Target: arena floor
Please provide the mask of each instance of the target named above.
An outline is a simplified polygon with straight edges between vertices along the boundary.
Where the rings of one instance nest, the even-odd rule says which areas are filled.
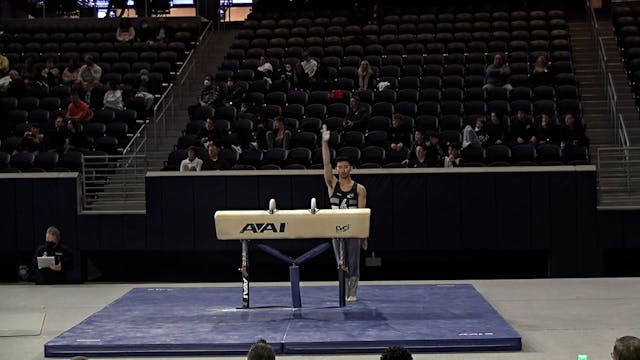
[[[489,280],[480,280],[429,282],[369,282],[365,284],[404,284],[471,283],[522,336],[523,348],[522,352],[480,353],[414,354],[414,359],[462,359],[466,360],[495,359],[510,359],[545,360],[576,359],[578,354],[588,354],[590,360],[608,359],[615,338],[624,335],[640,336],[640,278],[598,278],[592,279]],[[45,343],[121,296],[134,287],[162,286],[183,287],[228,286],[234,284],[89,284],[64,286],[0,285],[0,335],[11,335],[10,328],[23,333],[38,333],[42,324],[41,335],[19,336],[0,336],[0,360],[44,359],[43,350]],[[376,355],[355,355],[333,356],[321,355],[317,356],[278,356],[283,359],[378,359]],[[215,357],[180,358],[185,359],[240,359],[244,357]],[[313,283],[319,285],[330,285],[330,283]]]

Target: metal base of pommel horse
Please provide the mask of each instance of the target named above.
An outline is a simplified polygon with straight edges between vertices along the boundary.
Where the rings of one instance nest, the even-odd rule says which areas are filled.
[[[292,305],[295,309],[301,307],[299,266],[332,247],[331,242],[321,244],[313,248],[297,258],[292,258],[273,248],[262,241],[275,239],[336,238],[367,238],[369,234],[370,209],[365,208],[357,209],[318,209],[316,205],[316,199],[312,197],[310,210],[277,210],[275,200],[271,199],[269,203],[269,210],[223,211],[216,211],[214,217],[217,240],[240,240],[242,247],[242,265],[239,270],[242,275],[242,308],[250,308],[249,253],[249,242],[253,240],[258,248],[289,265],[292,301]],[[339,280],[339,306],[343,308],[346,304],[345,293],[345,271],[338,268]]]

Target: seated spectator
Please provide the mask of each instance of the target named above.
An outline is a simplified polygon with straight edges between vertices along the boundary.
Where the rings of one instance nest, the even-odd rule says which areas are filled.
[[[251,347],[247,355],[247,360],[275,360],[276,358],[275,354],[271,346],[265,341],[265,340],[261,339],[254,343]]]
[[[553,82],[553,77],[549,69],[549,62],[545,56],[539,56],[534,64],[530,78],[530,83],[532,87],[543,85],[551,85]]]
[[[538,127],[536,136],[538,144],[551,144],[560,145],[560,135],[558,127],[554,123],[552,119],[548,113],[543,113],[541,117],[541,123]]]
[[[451,143],[448,148],[448,154],[449,155],[444,158],[444,167],[447,168],[456,167],[460,166],[461,162],[460,148],[460,144],[456,143]]]
[[[92,116],[92,112],[90,109],[88,104],[80,99],[80,95],[78,91],[74,90],[71,94],[70,100],[71,100],[66,113],[66,118],[72,120],[76,120],[82,122],[87,123],[91,120]]]
[[[61,75],[53,56],[49,56],[46,61],[44,69],[40,73],[42,81],[48,85],[49,87],[53,87],[59,85],[61,81]]]
[[[275,148],[281,148],[285,150],[289,150],[289,143],[292,135],[290,131],[285,128],[284,117],[280,116],[275,119],[274,125],[275,129],[274,131],[269,130],[266,133],[267,150],[271,150]]]
[[[241,100],[243,96],[243,88],[237,84],[233,78],[229,77],[226,83],[219,83],[216,90],[217,94],[217,98],[215,99],[214,104],[217,105],[231,106],[234,104],[239,105]]]
[[[33,152],[44,151],[44,134],[41,133],[39,124],[35,123],[31,125],[31,129],[24,133],[20,143],[20,149],[24,151]]]
[[[440,135],[437,133],[431,133],[429,136],[429,140],[425,148],[425,154],[427,162],[428,167],[441,167],[443,164],[443,159],[445,158],[446,154],[445,150],[442,145],[440,141]]]
[[[291,83],[293,88],[298,90],[309,91],[310,89],[310,80],[308,74],[304,70],[302,63],[297,63],[293,68],[293,80]]]
[[[486,120],[484,116],[481,116],[476,119],[475,126],[473,130],[481,145],[485,145],[487,144],[489,140],[489,136],[485,128]]]
[[[423,144],[418,144],[415,148],[414,153],[411,159],[402,162],[405,163],[406,161],[408,168],[417,168],[428,167],[429,162],[426,156],[426,146]]]
[[[352,130],[364,132],[366,130],[369,116],[369,111],[365,107],[361,106],[360,99],[358,96],[353,96],[350,100],[349,108],[349,112],[346,117],[343,123],[343,129],[346,131]]]
[[[11,70],[9,73],[10,82],[8,84],[6,92],[8,96],[19,98],[24,97],[26,92],[26,85],[24,80],[16,70]]]
[[[495,112],[491,112],[490,117],[490,122],[485,125],[486,133],[488,137],[484,145],[497,145],[505,143],[507,135],[507,131],[506,127],[503,123],[503,116]]]
[[[35,65],[34,61],[32,57],[28,57],[25,61],[22,69],[21,76],[27,84],[35,83],[38,79],[40,74],[39,74],[38,70]]]
[[[272,65],[267,59],[265,56],[261,56],[260,59],[260,64],[257,69],[256,75],[258,75],[257,79],[266,79],[270,84],[272,81],[272,77],[274,70]]]
[[[267,137],[267,132],[270,132],[270,129],[268,129],[268,119],[264,115],[259,115],[257,119],[256,126],[255,134],[256,140],[256,147],[261,150],[268,150],[269,147]],[[274,140],[275,143],[275,137]]]
[[[67,65],[62,74],[62,82],[65,84],[73,84],[79,81],[80,66],[78,61],[76,57],[71,57]]]
[[[357,71],[358,75],[358,89],[363,90],[361,89],[366,89],[375,90],[375,76],[367,60],[363,60],[360,65]]]
[[[230,164],[223,159],[219,158],[219,150],[217,146],[216,146],[214,142],[208,142],[207,147],[208,153],[210,158],[203,161],[202,170],[227,170],[231,168]]]
[[[567,151],[571,150],[576,147],[587,146],[589,145],[588,139],[586,135],[584,127],[579,123],[577,121],[575,117],[571,112],[565,115],[564,124],[562,128],[561,137],[561,148]]]
[[[326,91],[328,90],[332,90],[332,79],[330,79],[331,74],[328,67],[322,64],[319,64],[314,79],[311,83],[311,90],[313,91],[318,90],[322,90]]]
[[[611,356],[612,360],[636,360],[640,359],[640,339],[634,336],[624,336],[616,339]]]
[[[162,17],[159,20],[158,26],[155,38],[155,41],[160,42],[167,43],[171,41],[173,35],[172,30],[168,24],[166,18]]]
[[[295,89],[294,82],[295,81],[294,74],[294,69],[293,65],[288,62],[284,62],[282,67],[281,74],[282,72],[281,78],[282,80],[286,80],[290,83],[292,88]]]
[[[144,42],[148,44],[152,44],[153,43],[155,39],[156,33],[154,30],[147,21],[146,19],[142,19],[139,24],[140,29],[137,33],[139,42]]]
[[[484,90],[491,88],[498,87],[503,87],[509,91],[513,88],[509,83],[510,70],[509,66],[504,63],[504,58],[502,54],[496,54],[494,57],[494,62],[487,67],[486,72],[486,83],[483,87]]]
[[[46,149],[50,150],[54,150],[60,154],[64,153],[64,147],[66,142],[70,135],[69,130],[67,127],[67,121],[63,115],[57,115],[54,124],[54,128],[49,130],[47,134],[46,141]]]
[[[72,120],[67,123],[67,125],[69,132],[69,137],[67,142],[65,145],[65,152],[74,150],[81,151],[87,151],[91,149],[92,145],[92,140],[85,134],[84,130],[84,126],[82,122],[76,120]]]
[[[100,80],[102,75],[102,71],[101,67],[97,65],[91,55],[85,55],[84,60],[85,64],[80,67],[77,84],[78,83],[81,85],[84,92],[86,101],[89,101],[91,93],[94,87],[102,86]]]
[[[138,78],[133,87],[134,96],[142,98],[144,101],[145,110],[148,112],[150,111],[153,105],[155,98],[151,92],[148,86],[149,80],[149,71],[146,69],[141,69]]]
[[[215,125],[215,118],[210,117],[206,119],[206,124],[204,128],[200,129],[196,136],[200,139],[202,143],[206,144],[211,141],[218,142],[221,140],[222,136],[219,132]]]
[[[124,110],[124,105],[122,95],[122,91],[114,80],[108,80],[106,86],[107,91],[105,93],[103,102],[104,106],[104,109],[119,110]]]
[[[0,54],[0,77],[3,77],[7,75],[10,69],[10,64],[8,59],[5,55],[5,51],[1,51]]]
[[[217,99],[218,95],[217,89],[214,85],[212,75],[207,74],[204,79],[203,83],[203,87],[201,88],[200,95],[197,103],[188,107],[188,113],[190,118],[192,119],[195,112],[199,107],[211,107]]]
[[[420,129],[415,129],[414,132],[413,137],[413,141],[411,145],[410,154],[410,159],[415,158],[415,150],[418,144],[419,145],[427,145],[424,130]]]
[[[73,268],[72,255],[69,249],[61,243],[61,235],[59,230],[52,226],[46,230],[45,239],[45,244],[37,248],[34,258],[34,268],[36,271],[36,284],[60,284],[66,282],[66,274]],[[54,257],[54,263],[47,268],[39,269],[37,259],[39,257]]]
[[[180,172],[196,171],[200,171],[203,164],[203,160],[199,159],[197,156],[197,147],[191,146],[188,150],[188,157],[181,162],[180,167]]]
[[[316,71],[318,70],[318,63],[315,59],[311,58],[310,54],[308,52],[304,52],[303,55],[303,60],[301,63],[304,72],[308,78],[311,82],[315,80]]]
[[[511,131],[511,141],[512,145],[530,143],[535,143],[536,139],[535,134],[535,127],[531,118],[529,114],[522,110],[518,110],[516,117],[512,122]]]
[[[397,113],[393,115],[392,122],[392,126],[389,130],[388,135],[389,147],[391,151],[401,151],[406,148],[410,147],[410,138],[411,136],[409,131],[403,124],[403,118],[402,114]]]
[[[386,349],[381,356],[379,360],[413,360],[412,354],[407,350],[403,347],[399,346],[393,346]]]
[[[136,33],[134,28],[129,18],[122,17],[120,21],[119,25],[116,31],[116,39],[120,42],[131,42],[135,41],[136,37]]]
[[[479,117],[475,123],[475,127],[471,127],[471,125],[467,125],[463,130],[463,142],[462,147],[465,148],[471,144],[482,145],[488,140],[488,136],[484,127],[485,122],[484,117]]]

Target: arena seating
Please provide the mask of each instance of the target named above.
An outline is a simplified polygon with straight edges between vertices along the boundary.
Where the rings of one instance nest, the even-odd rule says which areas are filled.
[[[244,24],[215,77],[219,82],[233,76],[245,91],[248,101],[258,107],[251,113],[237,112],[236,117],[226,119],[230,124],[229,142],[238,146],[236,132],[239,122],[262,115],[271,118],[281,114],[289,119],[284,123],[326,124],[334,132],[331,144],[338,153],[348,151],[351,155],[365,158],[366,167],[387,166],[396,167],[403,156],[376,148],[372,141],[390,126],[392,113],[403,114],[405,126],[439,133],[445,142],[462,142],[462,127],[493,111],[500,112],[507,124],[518,110],[527,110],[539,124],[540,114],[547,111],[558,125],[566,113],[571,112],[581,117],[578,85],[573,74],[571,47],[564,11],[551,9],[531,11],[460,12],[430,13],[400,12],[385,17],[377,24],[353,24],[350,16],[315,17],[308,13],[303,16],[274,18],[272,14],[253,14]],[[570,157],[563,156],[559,146],[545,146],[543,157],[533,145],[519,145],[516,150],[503,145],[495,145],[489,148],[468,150],[466,155],[473,159],[468,165],[557,165],[565,163],[580,164],[588,162],[588,151],[583,147]],[[283,63],[298,63],[305,50],[329,72],[329,83],[326,88],[316,89],[305,95],[277,75]],[[349,144],[340,128],[351,95],[358,95],[371,110],[371,126],[358,144]],[[483,92],[485,66],[491,62],[494,53],[504,53],[511,70],[510,83],[514,88],[509,95],[501,89]],[[377,80],[388,82],[390,86],[384,90],[357,90],[357,67],[364,58],[372,65]],[[539,55],[551,60],[551,71],[555,76],[550,86],[531,87],[529,77],[533,64]],[[186,126],[184,135],[169,158],[167,169],[174,169],[182,151],[189,145],[201,145],[196,141],[184,141],[193,138],[194,130],[203,123],[193,123]],[[264,55],[269,59],[276,73],[271,84],[257,77],[258,59]],[[320,168],[318,156],[286,157],[284,166]],[[260,163],[243,164],[242,156],[230,155],[226,160],[242,165],[242,169],[265,165]],[[296,135],[308,132],[318,135],[318,128],[289,127]],[[333,89],[343,90],[344,97],[338,100],[330,96]],[[492,161],[490,154],[505,154],[499,162]],[[307,147],[313,153],[320,144]],[[305,151],[291,150],[296,155]]]
[[[94,145],[88,152],[105,150],[111,154],[116,154],[126,146],[129,140],[148,116],[142,99],[133,97],[132,87],[139,77],[140,69],[149,70],[149,89],[157,98],[163,93],[194,46],[201,32],[200,18],[167,18],[172,36],[171,41],[149,43],[143,42],[123,43],[116,41],[115,36],[118,23],[115,19],[84,19],[3,19],[0,23],[3,31],[0,35],[0,48],[9,61],[11,70],[23,71],[27,63],[31,63],[38,74],[44,68],[46,59],[53,58],[61,74],[71,59],[81,60],[88,53],[102,69],[102,84],[112,79],[121,86],[125,103],[125,111],[102,110],[98,107],[94,108],[94,117],[91,124],[85,128]],[[62,155],[55,166],[41,167],[38,161],[39,154],[35,156],[35,162],[4,162],[5,157],[15,151],[24,132],[30,128],[29,124],[38,123],[43,133],[53,126],[53,122],[57,114],[64,114],[70,101],[71,86],[66,84],[50,87],[39,84],[27,84],[25,95],[18,99],[0,91],[0,109],[5,115],[0,123],[0,165],[1,171],[59,171],[65,168],[74,170],[78,167],[76,162],[65,162]],[[153,27],[157,19],[146,19]],[[25,164],[16,170],[14,163]]]
[[[633,90],[636,102],[640,96],[640,22],[637,18],[640,14],[640,6],[617,6],[612,8],[611,12],[613,19],[614,30],[617,38],[620,50]]]

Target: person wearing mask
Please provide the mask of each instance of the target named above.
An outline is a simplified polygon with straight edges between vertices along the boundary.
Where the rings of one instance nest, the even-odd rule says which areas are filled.
[[[51,226],[46,230],[45,237],[45,244],[36,249],[34,259],[34,267],[36,270],[36,284],[59,284],[67,282],[66,275],[72,268],[72,255],[68,248],[61,243],[61,235],[59,230],[55,227]],[[42,269],[39,268],[37,258],[40,257],[54,257],[54,263]]]
[[[122,91],[114,80],[108,80],[106,86],[107,91],[106,91],[103,99],[104,109],[108,109],[121,111],[124,109],[124,105],[122,95]]]
[[[200,107],[211,107],[217,100],[218,96],[218,92],[216,86],[214,86],[213,79],[212,75],[208,74],[204,77],[203,83],[197,103],[189,106],[188,108],[188,112],[190,119],[193,119],[196,110]]]

